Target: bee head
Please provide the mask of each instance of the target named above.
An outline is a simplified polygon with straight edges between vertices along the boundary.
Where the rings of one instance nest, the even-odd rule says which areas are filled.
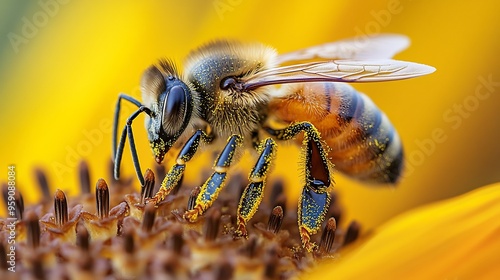
[[[146,118],[146,127],[150,143],[156,162],[161,163],[165,155],[175,143],[185,130],[190,122],[193,110],[194,103],[191,89],[178,77],[176,69],[174,65],[171,61],[161,60],[158,66],[153,65],[147,69],[143,75],[141,84],[143,100],[144,104],[152,110],[153,114]]]

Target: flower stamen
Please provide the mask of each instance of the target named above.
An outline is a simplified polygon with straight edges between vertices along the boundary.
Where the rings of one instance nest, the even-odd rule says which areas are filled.
[[[79,177],[80,189],[83,195],[84,194],[89,194],[90,192],[90,184],[91,186],[90,179],[90,173],[88,163],[85,161],[81,161],[78,168]]]
[[[67,200],[65,195],[64,192],[57,188],[54,198],[55,223],[57,226],[62,227],[66,224],[69,218]]]
[[[40,189],[42,193],[42,196],[46,199],[50,198],[50,188],[46,174],[42,169],[38,168],[36,169],[35,170],[35,177]]]
[[[151,232],[152,229],[155,221],[156,213],[156,208],[154,204],[148,204],[145,208],[145,210],[142,222],[142,230],[146,232]]]
[[[323,252],[328,253],[332,250],[335,239],[336,223],[336,222],[335,218],[331,217],[327,222],[323,231],[320,242],[319,247],[320,252]]]
[[[195,188],[194,188],[190,194],[187,205],[187,210],[193,210],[195,205],[196,205],[196,201],[197,197],[199,194],[201,190],[201,187],[199,186]]]
[[[270,216],[267,229],[270,231],[274,232],[275,234],[278,233],[281,227],[284,217],[283,209],[281,206],[277,206],[273,208],[273,209]]]
[[[344,242],[343,245],[345,246],[353,242],[358,238],[360,231],[360,224],[356,221],[352,221],[349,225],[346,233],[344,238]]]
[[[141,204],[144,204],[147,199],[152,197],[154,188],[155,186],[155,176],[151,169],[147,169],[145,172],[144,177],[144,184],[141,188]]]
[[[97,216],[101,219],[107,218],[109,214],[109,191],[107,183],[102,179],[101,180],[100,178],[96,184],[96,200]]]
[[[39,247],[40,243],[40,230],[39,219],[37,215],[33,211],[29,211],[26,215],[26,219],[25,221],[27,229],[27,242],[28,246],[32,248],[36,248]]]
[[[207,215],[205,222],[204,229],[204,231],[203,229],[205,240],[208,241],[214,241],[217,237],[219,229],[221,213],[219,209],[215,208]]]

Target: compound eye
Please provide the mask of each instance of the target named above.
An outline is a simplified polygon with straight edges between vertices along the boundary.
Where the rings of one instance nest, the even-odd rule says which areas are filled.
[[[186,117],[186,113],[188,104],[188,99],[187,94],[185,90],[182,86],[176,85],[171,88],[166,97],[163,109],[163,119],[162,124],[165,132],[170,135],[174,135],[178,133],[184,126],[185,121]]]

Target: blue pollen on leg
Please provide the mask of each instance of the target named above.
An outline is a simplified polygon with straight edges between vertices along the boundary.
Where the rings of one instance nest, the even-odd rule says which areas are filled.
[[[225,179],[228,173],[224,173],[214,172],[211,176],[207,184],[206,190],[202,193],[200,194],[201,196],[201,202],[206,203],[207,203],[213,200],[212,198],[218,191],[222,186]]]
[[[181,179],[182,176],[185,169],[185,165],[181,165],[175,164],[171,169],[164,179],[162,183],[162,187],[166,188],[166,191],[167,189],[169,194],[171,190],[175,188]]]
[[[308,187],[304,187],[301,198],[301,215],[300,220],[303,225],[308,228],[315,231],[320,228],[327,208],[328,208],[329,199],[327,191],[320,192],[316,192]]]
[[[254,182],[249,184],[249,186],[245,189],[242,197],[242,201],[240,202],[240,206],[238,210],[241,215],[246,219],[249,219],[256,211],[262,199],[262,195],[264,190],[264,182]]]

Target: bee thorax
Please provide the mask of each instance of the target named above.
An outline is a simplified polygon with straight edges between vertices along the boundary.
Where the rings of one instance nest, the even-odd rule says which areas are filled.
[[[265,109],[267,105],[267,101],[256,102],[255,100],[243,100],[235,98],[228,98],[228,100],[217,105],[205,115],[206,121],[210,124],[216,135],[225,139],[226,138],[233,134],[237,134],[245,137],[249,136],[251,132],[259,128],[265,116]]]

